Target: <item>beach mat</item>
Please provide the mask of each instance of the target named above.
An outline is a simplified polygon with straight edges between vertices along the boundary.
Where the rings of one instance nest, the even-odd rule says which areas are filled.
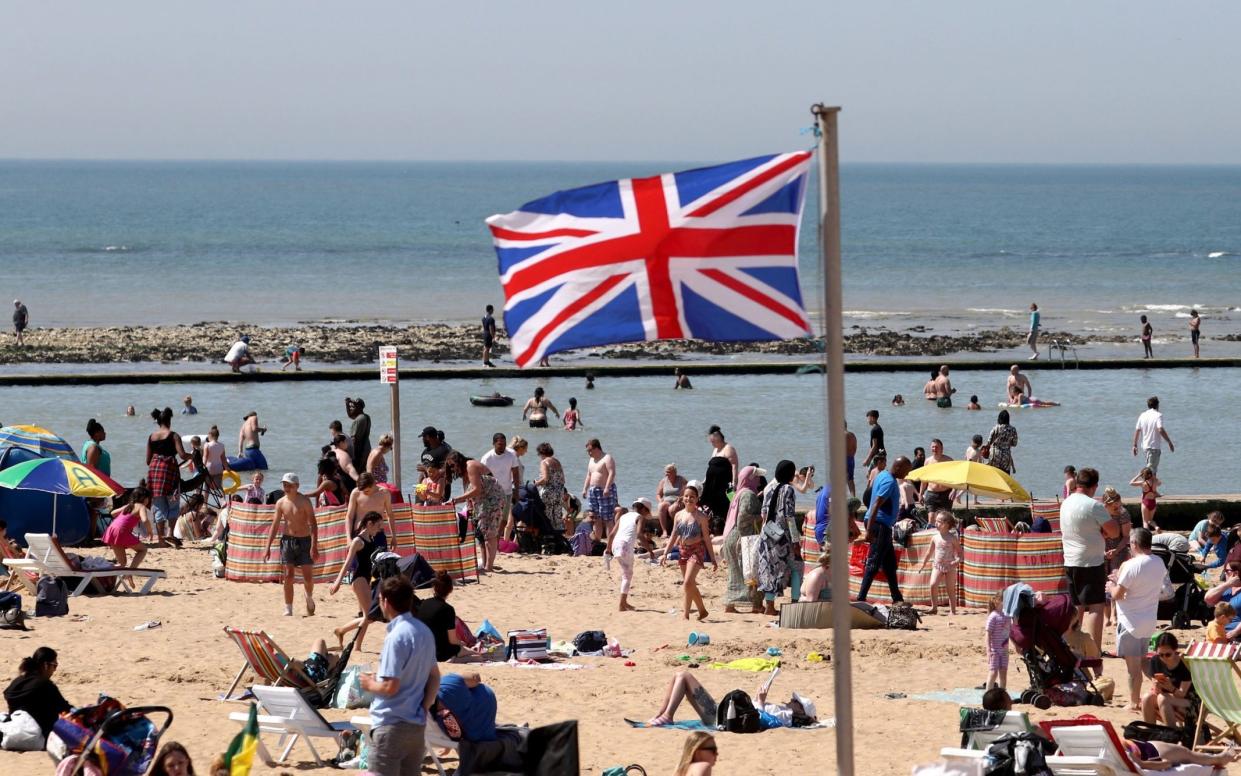
[[[814,601],[783,604],[780,609],[779,629],[828,629],[832,628],[833,602],[825,601]],[[850,628],[860,630],[885,628],[884,624],[854,603],[850,605]]]
[[[952,703],[962,706],[981,706],[984,691],[973,688],[956,688],[951,690],[935,691],[908,696],[910,700]],[[1010,696],[1016,702],[1019,698],[1012,695],[1010,690]]]
[[[709,726],[705,724],[700,720],[687,720],[675,721],[667,725],[655,726],[651,726],[646,723],[626,718],[624,721],[634,728],[645,729],[669,729],[691,731],[716,731],[715,726]]]

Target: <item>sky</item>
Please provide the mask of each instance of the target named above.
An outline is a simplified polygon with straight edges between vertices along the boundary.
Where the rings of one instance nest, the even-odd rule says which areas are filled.
[[[1189,3],[1049,0],[1023,4],[976,0],[932,2],[751,2],[684,0],[474,2],[238,0],[187,3],[147,0],[0,1],[0,158],[556,160],[714,160],[807,146],[812,102],[841,105],[841,156],[844,161],[1241,164],[1241,3],[1219,0]]]

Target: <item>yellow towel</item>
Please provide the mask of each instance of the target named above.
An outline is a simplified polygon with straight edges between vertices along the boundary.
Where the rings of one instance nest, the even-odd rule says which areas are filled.
[[[736,659],[726,663],[714,662],[708,667],[715,669],[739,670],[753,672],[767,672],[780,665],[780,660],[776,658],[760,657]]]

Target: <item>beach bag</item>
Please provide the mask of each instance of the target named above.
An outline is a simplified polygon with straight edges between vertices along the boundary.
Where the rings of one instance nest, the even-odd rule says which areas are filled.
[[[35,616],[41,617],[63,616],[69,614],[68,596],[68,590],[64,581],[56,577],[44,575],[40,577],[36,586],[36,595]]]
[[[1184,734],[1182,730],[1158,724],[1136,720],[1127,724],[1123,730],[1123,737],[1129,740],[1148,741],[1154,741],[1177,744],[1183,744]]]
[[[894,603],[889,607],[887,617],[887,629],[901,629],[916,630],[920,621],[920,615],[909,602],[902,601]]]
[[[347,667],[341,674],[332,704],[333,708],[342,709],[355,709],[369,706],[374,697],[371,693],[364,691],[360,685],[360,677],[364,669],[361,664]]]
[[[574,639],[573,643],[577,652],[583,654],[601,652],[606,647],[608,642],[606,635],[603,631],[586,631],[578,634]]]
[[[0,593],[0,629],[15,629],[24,630],[24,615],[20,594],[5,591]]]
[[[38,724],[30,714],[22,709],[9,714],[0,714],[0,748],[9,751],[36,751],[43,750],[46,744],[44,736]]]
[[[460,742],[464,735],[462,726],[454,713],[437,698],[430,709],[430,713],[446,737],[455,742]]]
[[[546,628],[536,629],[517,630],[508,632],[508,647],[505,659],[522,661],[531,660],[540,661],[548,659],[548,636]]]
[[[728,692],[717,707],[717,727],[725,732],[738,733],[758,733],[761,728],[761,718],[749,695],[740,689]]]
[[[1008,733],[995,740],[987,750],[985,773],[989,776],[1015,776],[1019,774],[1026,776],[1052,776],[1053,772],[1046,763],[1046,755],[1054,753],[1057,745],[1033,733]]]
[[[80,755],[95,733],[112,713],[123,710],[124,706],[117,700],[105,695],[100,695],[98,704],[62,713],[55,722],[48,738],[46,748],[53,759],[60,760],[73,755]],[[120,773],[130,755],[125,749],[105,738],[101,738],[93,749],[105,773]]]
[[[740,551],[744,581],[757,585],[759,546],[762,538],[758,535],[740,537]]]

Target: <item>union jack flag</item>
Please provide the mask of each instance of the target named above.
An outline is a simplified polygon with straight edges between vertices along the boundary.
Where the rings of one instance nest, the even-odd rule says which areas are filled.
[[[492,232],[505,299],[504,318],[516,364],[524,367],[552,353],[580,347],[647,340],[686,338],[719,341],[753,341],[802,337],[811,333],[799,286],[797,255],[798,235],[811,152],[767,156],[682,172],[608,182],[559,192],[485,220]]]

